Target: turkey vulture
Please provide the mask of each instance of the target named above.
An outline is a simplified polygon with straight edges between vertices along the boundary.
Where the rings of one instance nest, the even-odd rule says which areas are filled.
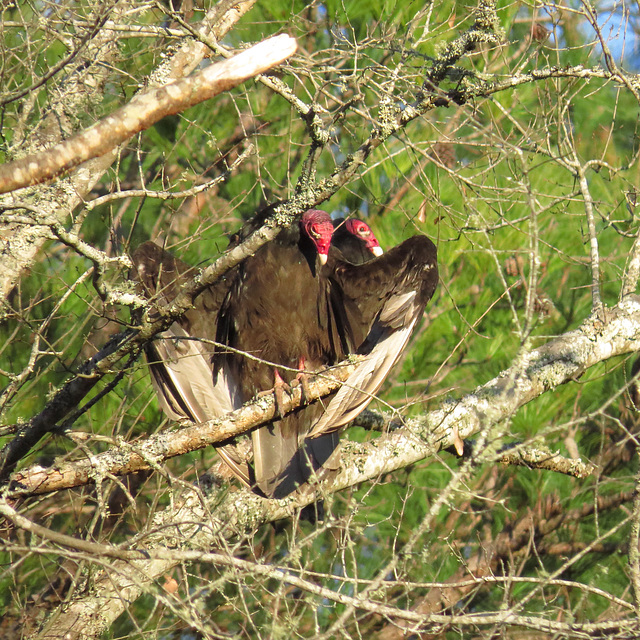
[[[284,497],[306,481],[327,462],[338,443],[338,430],[357,415],[378,391],[390,369],[400,356],[436,287],[438,277],[435,245],[425,236],[415,236],[385,254],[366,262],[377,243],[357,259],[349,247],[357,236],[363,242],[369,229],[361,223],[344,224],[344,233],[339,225],[334,237],[349,233],[343,243],[335,240],[323,266],[291,240],[265,245],[262,254],[243,262],[241,275],[227,297],[221,311],[218,328],[218,341],[267,361],[246,358],[237,352],[216,354],[213,361],[227,367],[228,375],[239,383],[241,397],[246,400],[263,390],[271,388],[276,364],[277,379],[299,369],[302,362],[312,371],[343,360],[350,352],[367,356],[342,388],[330,400],[306,407],[253,432],[254,464],[257,487],[268,497]]]
[[[244,402],[272,387],[282,387],[282,380],[291,380],[302,367],[312,371],[343,358],[345,354],[336,352],[329,337],[327,289],[319,275],[321,267],[327,261],[333,228],[330,216],[324,211],[310,210],[303,215],[300,225],[284,229],[273,241],[262,246],[255,255],[244,260],[221,308],[218,320],[217,341],[245,354],[221,350],[214,355],[214,379],[221,371],[238,383],[238,393]],[[309,414],[323,411],[320,406],[312,405],[254,431],[252,437],[254,460],[255,483],[259,491],[270,497],[274,496],[275,481],[298,450],[306,426],[311,420]],[[314,441],[314,457],[323,462],[336,446],[331,436]],[[292,474],[292,484],[282,495],[289,493],[307,478]]]
[[[341,218],[333,221],[334,231],[332,239],[332,247],[340,251],[344,259],[353,264],[361,264],[381,255],[383,251],[377,239],[369,226],[363,221],[356,218],[352,218],[345,220]]]
[[[284,497],[310,478],[313,472],[325,467],[323,473],[331,471],[332,466],[329,457],[337,445],[339,430],[363,410],[380,388],[391,368],[398,360],[437,285],[438,277],[436,246],[426,236],[414,236],[377,258],[362,264],[353,264],[338,250],[332,251],[326,264],[321,271],[321,303],[327,303],[326,324],[336,360],[341,360],[349,352],[366,356],[340,389],[322,405],[318,403],[304,409],[304,424],[297,424],[298,447],[293,453],[286,446],[282,449],[290,458],[275,476],[259,485],[264,492],[273,497]],[[281,456],[280,463],[287,459]]]
[[[237,408],[245,400],[252,396],[242,398],[227,366],[218,366],[214,382],[211,360],[213,347],[205,341],[215,341],[220,307],[241,267],[236,267],[219,281],[206,289],[195,299],[194,306],[145,348],[154,388],[161,406],[169,417],[176,420],[187,419],[193,422],[202,422]],[[132,255],[134,268],[130,277],[137,282],[147,298],[155,298],[161,304],[169,304],[177,294],[181,285],[196,275],[197,270],[178,259],[152,242],[144,242]],[[326,260],[330,230],[326,225],[328,219],[323,211],[319,219],[317,213],[308,213],[303,216],[299,228],[284,230],[272,249],[265,253],[272,254],[281,245],[299,244],[311,260],[318,249],[311,238],[319,238],[317,246]],[[333,222],[336,228],[334,240],[351,262],[360,262],[382,252],[375,237],[365,222],[354,220]],[[231,445],[219,448],[221,455],[236,475],[249,487],[253,484],[253,471]],[[271,371],[268,384],[265,388],[270,388],[274,380]],[[232,240],[231,244],[241,241],[241,235]]]

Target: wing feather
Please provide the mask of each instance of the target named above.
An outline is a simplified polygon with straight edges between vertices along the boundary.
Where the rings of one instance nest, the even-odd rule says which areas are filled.
[[[406,346],[418,319],[416,315],[411,322],[396,330],[385,329],[386,335],[375,344],[368,354],[366,358],[355,370],[331,400],[322,416],[313,426],[309,433],[309,437],[314,438],[325,432],[338,429],[356,417],[369,403],[382,385],[390,370],[397,361]],[[374,327],[375,331],[380,332],[380,328]]]
[[[351,306],[334,312],[335,322],[354,335],[363,329],[366,336],[357,349],[357,353],[367,356],[329,402],[324,412],[309,431],[308,436],[313,438],[338,429],[357,416],[373,398],[406,347],[413,331],[436,287],[438,276],[435,245],[425,236],[414,236],[376,259],[359,266],[338,261],[327,268],[333,301],[338,303],[342,300]]]
[[[161,406],[167,415],[174,420],[187,419],[195,423],[201,423],[213,418],[221,416],[241,406],[237,386],[222,368],[219,372],[214,386],[208,355],[202,344],[196,340],[184,340],[188,335],[178,323],[174,323],[167,331],[163,332],[148,351],[152,383]],[[231,445],[216,447],[217,452],[241,481],[249,488],[252,483],[252,477],[248,465]]]
[[[215,322],[219,308],[230,282],[230,278],[222,280],[205,290],[196,300],[196,309],[187,312],[183,318],[173,323],[169,329],[159,335],[145,350],[150,370],[152,384],[162,410],[173,420],[188,420],[199,423],[221,416],[241,406],[239,389],[233,377],[224,366],[215,373],[215,384],[210,351],[195,335],[215,335]],[[170,302],[177,294],[182,283],[195,275],[196,269],[176,258],[153,242],[146,242],[137,249],[132,256],[135,267],[130,277],[137,281],[146,295],[162,303]],[[248,487],[253,484],[253,475],[247,462],[238,453],[232,444],[215,448],[235,475]]]
[[[238,400],[237,386],[222,370],[218,375],[216,384],[213,383],[212,370],[207,353],[200,342],[191,338],[178,323],[173,323],[168,330],[160,334],[153,347],[157,356],[152,367],[152,381],[159,398],[163,400],[163,407],[174,419],[186,418],[196,422],[202,422],[220,416],[237,408],[241,405]],[[164,375],[158,375],[161,368]]]

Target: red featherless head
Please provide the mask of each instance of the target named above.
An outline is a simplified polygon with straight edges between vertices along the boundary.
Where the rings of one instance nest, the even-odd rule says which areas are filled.
[[[346,221],[345,225],[348,231],[357,237],[361,238],[365,243],[367,248],[377,257],[383,254],[383,250],[380,245],[376,237],[370,227],[364,221],[357,219],[350,219]]]
[[[333,233],[333,226],[329,214],[323,211],[311,209],[305,212],[300,220],[301,228],[312,241],[316,247],[322,265],[326,263]]]

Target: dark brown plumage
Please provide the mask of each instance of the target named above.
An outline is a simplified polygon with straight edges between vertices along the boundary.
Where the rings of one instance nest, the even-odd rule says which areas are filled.
[[[328,258],[329,217],[323,212],[307,212],[299,226],[283,231],[278,238],[241,263],[227,279],[208,289],[195,300],[195,307],[151,345],[148,352],[152,377],[161,405],[170,417],[201,421],[218,416],[252,398],[258,392],[273,388],[275,371],[291,382],[302,363],[309,372],[344,359],[348,353],[357,352],[367,356],[341,390],[324,402],[306,407],[252,433],[254,469],[229,447],[219,451],[237,476],[247,485],[270,497],[283,497],[308,480],[314,470],[338,466],[327,462],[338,443],[338,430],[366,406],[402,352],[437,284],[436,248],[427,238],[417,235],[367,264],[361,264],[382,251],[367,225],[359,221],[337,222]],[[193,269],[151,243],[146,243],[133,255],[137,268],[135,276],[148,293],[170,302],[181,283],[193,275]],[[212,339],[250,354],[253,358],[216,349],[211,363],[211,348],[190,337]],[[320,250],[327,264],[317,257]]]
[[[223,370],[238,383],[239,396],[245,401],[274,386],[275,373],[284,380],[291,381],[302,363],[310,372],[336,361],[337,355],[329,342],[326,291],[319,277],[319,271],[326,260],[333,229],[329,214],[312,209],[305,213],[299,226],[283,230],[275,240],[265,245],[253,256],[244,261],[221,309],[218,325],[217,341],[247,354],[253,358],[233,352],[221,352],[214,357],[215,372]],[[309,422],[308,413],[322,410],[313,405],[252,432],[256,486],[267,496],[275,496],[276,486],[282,484],[280,474],[297,451],[305,433],[304,425]],[[318,459],[324,460],[324,440],[314,443]],[[306,479],[295,474],[289,492]],[[329,454],[335,445],[331,443]]]

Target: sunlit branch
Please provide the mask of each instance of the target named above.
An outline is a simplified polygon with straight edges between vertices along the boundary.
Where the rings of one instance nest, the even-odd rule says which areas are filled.
[[[0,194],[46,181],[93,158],[104,155],[139,132],[148,128],[164,117],[175,114],[234,87],[248,79],[277,65],[293,54],[297,46],[295,40],[283,34],[264,41],[228,60],[214,64],[193,75],[135,96],[129,103],[83,132],[49,149],[5,165],[0,165]]]

